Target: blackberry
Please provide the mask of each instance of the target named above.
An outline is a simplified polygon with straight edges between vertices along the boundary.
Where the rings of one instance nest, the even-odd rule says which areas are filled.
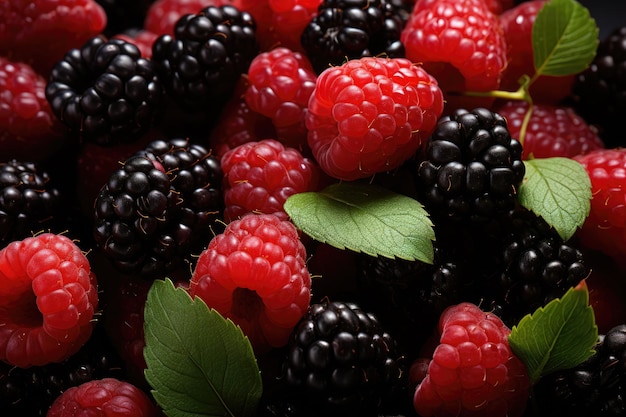
[[[45,90],[46,97],[55,115],[68,126],[69,130],[81,140],[89,141],[104,145],[126,142],[132,142],[154,125],[161,112],[162,98],[162,87],[151,62],[141,57],[140,51],[134,44],[118,39],[107,39],[102,36],[96,36],[87,41],[81,48],[71,49],[53,68]]]
[[[148,144],[145,149],[130,157],[121,168],[112,173],[107,183],[101,190],[95,202],[94,238],[97,244],[119,269],[125,272],[136,272],[145,278],[152,279],[175,270],[193,250],[199,252],[209,238],[213,236],[212,229],[223,210],[221,187],[222,174],[219,161],[201,146],[181,139],[157,140]]]
[[[504,213],[514,208],[517,200],[517,192],[526,172],[522,157],[522,146],[518,141],[510,136],[506,121],[501,115],[484,108],[477,108],[473,110],[457,109],[451,114],[440,119],[427,144],[423,160],[417,159],[416,176],[416,187],[421,201],[434,218],[460,218],[478,221],[488,219],[498,213]]]
[[[175,25],[174,35],[161,35],[153,44],[152,59],[165,86],[167,94],[184,109],[194,110],[207,105],[219,110],[231,95],[241,74],[246,73],[251,62],[258,52],[256,36],[256,23],[250,14],[230,5],[208,6],[196,14],[188,14],[181,17]]]
[[[326,300],[322,303],[311,304],[308,311],[295,328],[287,347],[284,371],[286,384],[296,400],[306,402],[310,409],[319,415],[369,415],[375,413],[388,402],[396,404],[395,397],[406,386],[403,356],[398,352],[395,340],[383,330],[374,314],[365,312],[356,304]]]
[[[515,324],[524,316],[543,306],[553,299],[563,296],[569,288],[575,286],[590,274],[590,269],[585,262],[583,254],[579,249],[566,243],[542,218],[527,210],[516,210],[511,219],[502,227],[507,231],[503,239],[503,249],[491,263],[499,263],[499,271],[485,277],[483,293],[486,301],[490,301],[493,309],[509,327]]]
[[[591,124],[597,127],[606,147],[626,146],[626,139],[623,134],[622,120],[626,117],[626,26],[618,27],[599,43],[595,58],[587,69],[578,74],[572,87],[573,105],[577,112]]]
[[[42,231],[53,228],[55,219],[59,217],[60,212],[61,194],[58,188],[52,184],[49,174],[36,163],[13,160],[0,164],[0,248],[13,241],[20,240]]]
[[[397,2],[382,0],[324,0],[320,5],[317,13],[305,28],[301,36],[301,43],[314,69],[318,74],[330,66],[340,65],[347,59],[356,59],[366,56],[373,56],[384,54],[392,58],[399,57],[404,57],[404,47],[400,40],[400,34],[406,22],[400,13],[401,7]]]
[[[621,324],[608,331],[604,336],[600,335],[599,340],[595,348],[595,352],[588,360],[573,368],[553,373],[541,378],[534,388],[533,403],[535,410],[534,415],[556,417],[619,417],[626,415],[626,324]]]
[[[57,397],[68,388],[79,385],[88,381],[107,377],[124,378],[125,374],[122,363],[106,336],[101,326],[97,324],[89,340],[78,352],[63,362],[25,368],[19,368],[0,362],[0,408],[4,417],[45,417],[50,406]]]

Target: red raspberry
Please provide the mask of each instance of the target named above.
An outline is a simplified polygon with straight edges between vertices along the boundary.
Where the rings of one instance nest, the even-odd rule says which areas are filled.
[[[64,141],[63,136],[65,129],[52,112],[45,96],[46,80],[25,63],[13,62],[0,56],[0,153],[4,161],[12,159],[35,161],[42,161],[60,149]]]
[[[40,74],[47,75],[55,63],[63,58],[64,54],[70,49],[79,47],[92,37],[102,32],[106,26],[107,20],[105,11],[95,0],[7,0],[0,2],[0,55],[5,55],[16,61],[22,61],[32,65]]]
[[[158,0],[151,4],[146,14],[143,30],[159,35],[168,34],[173,36],[176,22],[185,14],[196,14],[202,9],[209,6],[220,6],[233,3],[228,0]]]
[[[301,150],[305,146],[307,133],[304,121],[304,116],[310,96],[314,88],[317,76],[306,56],[283,47],[279,47],[270,51],[259,54],[252,60],[248,72],[248,79],[249,85],[245,94],[245,100],[251,109],[271,119],[276,129],[278,140],[288,146]]]
[[[547,1],[541,0],[535,0],[522,3],[502,13],[499,17],[506,41],[507,49],[508,64],[502,75],[502,79],[500,89],[512,91],[516,91],[519,87],[519,80],[521,76],[526,75],[532,77],[535,72],[532,47],[532,28],[537,14]],[[557,77],[551,76],[540,76],[531,84],[530,93],[535,103],[543,103],[556,104],[570,95],[575,75]]]
[[[452,92],[475,91],[485,91],[498,89],[502,73],[507,63],[505,39],[497,16],[489,10],[484,0],[421,0],[416,3],[411,15],[400,37],[406,49],[406,57],[413,62],[420,62],[429,73],[436,78],[445,96]],[[449,101],[447,105],[453,110],[467,101],[451,102],[451,94],[445,98]]]
[[[54,402],[47,413],[47,417],[80,417],[84,416],[113,417],[155,417],[159,415],[158,409],[151,401],[147,394],[135,386],[128,382],[112,378],[104,378],[89,381],[68,389],[61,394]]]
[[[614,258],[619,265],[626,268],[626,263],[624,259],[626,255],[626,184],[624,180],[626,171],[626,148],[617,148],[613,149],[601,149],[573,158],[584,166],[590,178],[592,191],[591,210],[583,226],[579,231],[580,242],[586,247],[601,251]]]
[[[571,157],[587,153],[596,149],[605,148],[595,128],[590,125],[570,107],[545,104],[534,104],[532,113],[523,140],[523,159],[527,159],[532,155],[536,158],[561,157]],[[511,100],[496,104],[494,110],[506,119],[510,133],[513,138],[520,138],[521,127],[529,105],[525,101]]]
[[[272,139],[265,139],[258,142],[250,142],[239,146],[226,153],[221,160],[221,167],[224,173],[224,193],[225,207],[224,216],[227,221],[232,221],[249,212],[272,214],[286,221],[288,217],[284,211],[283,206],[288,197],[297,193],[314,190],[317,184],[318,178],[317,166],[309,158],[304,158],[300,152],[293,148],[284,147],[280,142]]]
[[[91,271],[89,262],[78,246],[66,236],[49,233],[44,233],[35,237],[13,242],[0,251],[0,336],[0,360],[19,367],[26,367],[62,361],[78,351],[89,338],[92,332],[92,321],[98,302],[96,275]]]
[[[310,99],[305,119],[308,130],[308,143],[320,167],[329,175],[338,179],[351,180],[367,177],[396,168],[413,155],[433,131],[443,109],[443,97],[436,80],[420,67],[403,58],[388,58],[366,57],[324,70],[317,79],[315,89]]]
[[[511,8],[515,6],[515,0],[484,0],[489,10],[493,13],[498,15]]]
[[[433,353],[426,376],[417,387],[414,397],[414,406],[419,415],[424,417],[437,416],[452,416],[511,417],[522,416],[529,396],[529,379],[524,365],[512,352],[508,343],[509,330],[497,315],[484,312],[475,305],[467,302],[449,307],[442,313],[439,323],[440,341]]]
[[[311,279],[306,264],[306,250],[299,237],[298,231],[292,223],[267,214],[249,214],[228,224],[224,232],[213,238],[198,260],[190,282],[189,291],[192,297],[198,296],[210,306],[240,326],[258,353],[277,347],[285,346],[294,327],[307,310],[310,302]]]
[[[152,57],[152,45],[159,35],[149,31],[145,30],[140,30],[135,32],[129,33],[121,33],[112,37],[121,39],[127,42],[132,43],[137,46],[141,53],[141,57],[149,59]]]

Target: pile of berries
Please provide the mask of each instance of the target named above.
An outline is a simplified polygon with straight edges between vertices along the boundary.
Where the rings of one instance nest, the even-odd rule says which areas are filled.
[[[592,63],[576,74],[538,77],[528,92],[533,100],[517,100],[491,90],[517,90],[521,75],[532,76],[532,26],[547,0],[36,0],[0,3],[0,408],[6,417],[59,417],[103,415],[156,417],[167,414],[146,377],[146,304],[153,283],[166,279],[240,328],[259,367],[264,386],[254,414],[259,417],[366,416],[438,417],[442,416],[535,417],[563,415],[613,417],[626,415],[626,191],[626,137],[620,120],[626,118],[626,26],[601,39]],[[599,334],[593,355],[576,366],[534,379],[508,342],[513,328],[525,317],[562,296],[585,281]],[[579,163],[590,179],[591,210],[575,234],[566,237],[519,199],[534,159],[562,158]],[[396,218],[370,215],[367,192],[341,195],[329,189],[350,185],[416,200],[432,228],[432,259],[407,259],[369,250],[343,227],[350,223],[368,239],[386,242]],[[285,203],[295,194],[318,198],[305,210],[311,230],[293,221]],[[335,214],[341,203],[354,210]]]

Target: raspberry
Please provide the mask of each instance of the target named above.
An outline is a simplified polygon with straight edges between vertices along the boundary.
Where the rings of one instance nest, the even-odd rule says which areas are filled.
[[[573,108],[561,105],[555,105],[534,103],[523,141],[523,159],[528,159],[531,155],[536,158],[561,157],[572,157],[605,147],[595,128],[587,123]],[[494,106],[494,110],[506,119],[508,128],[512,137],[520,139],[521,127],[529,105],[524,101],[511,100],[498,103]]]
[[[43,160],[60,149],[64,142],[63,134],[64,130],[62,125],[53,114],[45,97],[46,80],[28,65],[24,63],[13,62],[6,58],[0,57],[0,114],[0,153],[5,161],[12,158],[21,160],[38,161]]]
[[[548,415],[556,417],[583,417],[590,416],[605,417],[626,415],[626,324],[621,324],[612,328],[604,335],[600,335],[598,342],[594,348],[595,352],[588,360],[573,368],[556,372],[543,377],[536,385],[534,390],[541,415]]]
[[[405,384],[404,359],[399,352],[393,337],[384,330],[376,315],[362,309],[358,304],[327,301],[313,304],[299,322],[290,338],[284,363],[284,377],[289,391],[296,398],[308,405],[315,415],[339,416],[344,415],[365,415],[388,405],[386,401],[393,397],[395,392]]]
[[[426,140],[434,128],[443,110],[443,97],[436,80],[423,69],[402,58],[382,58],[366,57],[356,60],[352,60],[343,65],[325,70],[317,79],[315,89],[311,96],[306,117],[306,125],[308,129],[308,143],[317,162],[328,175],[343,180],[350,180],[369,177],[377,173],[392,170],[411,157]]]
[[[483,0],[419,0],[416,4],[401,36],[406,52],[406,57],[413,62],[420,62],[425,69],[436,78],[447,99],[452,99],[452,94],[464,91],[484,91],[498,89],[502,73],[507,63],[505,39],[498,19],[487,7]],[[458,106],[449,104],[447,105],[453,110]]]
[[[457,416],[514,417],[523,415],[529,395],[529,379],[524,365],[512,352],[508,344],[508,336],[510,331],[495,314],[484,312],[474,304],[465,302],[447,308],[440,317],[439,326],[440,339],[429,365],[427,374],[417,387],[414,397],[414,406],[419,415],[424,417],[453,415]]]
[[[195,14],[186,14],[177,21],[173,36],[168,34],[162,35],[154,42],[152,59],[164,84],[169,97],[184,109],[196,111],[201,107],[209,105],[218,110],[232,93],[241,74],[246,73],[251,61],[257,53],[258,48],[256,40],[256,24],[251,15],[232,6],[227,5],[219,7],[211,6],[207,7]]]
[[[524,2],[502,13],[499,18],[506,39],[508,64],[502,75],[500,89],[504,90],[515,91],[519,88],[519,78],[524,75],[531,77],[535,74],[532,45],[532,27],[537,14],[546,2],[545,0],[534,0]],[[542,75],[537,78],[530,87],[530,93],[533,98],[534,103],[557,104],[571,94],[575,75],[559,76],[550,76]]]
[[[148,31],[160,35],[167,34],[173,36],[176,23],[181,17],[187,14],[195,14],[204,8],[211,6],[218,7],[232,3],[227,0],[156,0],[150,6],[148,10],[144,21],[143,28]]]
[[[601,149],[573,158],[584,166],[590,178],[592,196],[590,212],[578,234],[581,244],[589,248],[602,251],[615,259],[620,265],[624,265],[624,257],[626,253],[626,190],[624,186],[623,175],[626,165],[626,149],[622,148],[614,149]]]
[[[46,87],[46,96],[55,115],[66,124],[79,139],[106,145],[123,142],[131,142],[156,124],[156,119],[161,110],[162,98],[162,88],[150,60],[141,57],[140,51],[134,44],[118,39],[107,40],[98,36],[88,40],[82,47],[69,50],[64,58],[55,65]]]
[[[293,194],[314,190],[319,176],[317,165],[312,161],[302,156],[300,152],[292,148],[286,148],[278,141],[271,139],[267,139],[257,142],[251,142],[241,145],[226,153],[221,160],[221,166],[224,173],[224,193],[225,207],[224,216],[227,222],[234,220],[249,212],[272,214],[286,221],[288,217],[283,208],[286,199]]]
[[[198,260],[190,282],[189,291],[192,297],[198,296],[213,308],[239,325],[248,337],[257,353],[286,345],[293,328],[309,307],[311,279],[306,264],[306,251],[294,225],[290,222],[269,214],[247,214],[240,219],[232,221],[222,233],[213,238]]]
[[[450,115],[441,118],[428,142],[424,159],[416,161],[416,179],[418,192],[431,215],[438,218],[468,218],[473,221],[488,219],[497,213],[504,213],[514,208],[517,200],[517,191],[524,177],[525,167],[521,158],[523,150],[521,144],[511,136],[508,130],[506,120],[500,115],[484,108],[477,108],[470,111],[463,109],[457,109]]]
[[[626,24],[613,30],[598,46],[595,58],[588,68],[577,75],[573,87],[574,107],[588,122],[597,126],[600,131],[600,136],[608,147],[626,146],[626,141],[624,137],[622,120],[626,117],[626,86],[624,82],[626,61]]]
[[[135,30],[133,31],[128,31],[116,34],[112,38],[123,40],[127,42],[132,43],[138,48],[143,58],[150,59],[152,56],[152,46],[154,42],[158,37],[158,35],[152,32],[145,30]]]
[[[259,54],[252,60],[248,72],[248,87],[245,94],[245,99],[251,110],[255,111],[271,119],[277,133],[277,140],[288,146],[301,149],[305,146],[307,133],[304,121],[306,108],[311,94],[315,86],[316,76],[307,58],[301,54],[283,47],[279,47],[270,51]]]
[[[47,417],[76,417],[87,415],[127,417],[157,417],[159,413],[156,407],[145,393],[131,383],[114,378],[104,378],[86,382],[78,386],[69,388],[56,399],[48,411]]]
[[[317,13],[303,30],[301,37],[301,43],[315,70],[319,74],[330,66],[340,65],[347,60],[360,58],[368,56],[379,56],[383,55],[390,58],[397,58],[404,57],[404,49],[400,40],[400,34],[404,26],[404,21],[395,18],[394,7],[391,3],[387,4],[384,0],[353,0],[349,1],[339,0],[323,0],[319,6]]]
[[[97,282],[89,262],[78,246],[66,236],[49,233],[44,233],[37,236],[13,242],[0,251],[0,322],[4,323],[0,339],[0,360],[22,368],[62,361],[78,351],[90,337],[93,325],[92,320],[98,304]]]
[[[499,15],[515,6],[515,0],[484,0],[489,10],[494,14]]]
[[[105,12],[102,7],[92,0],[35,0],[31,1],[0,1],[0,55],[11,57],[12,60],[21,61],[31,65],[40,73],[47,76],[55,63],[63,57],[67,50],[79,47],[90,38],[102,32],[105,27],[107,19]]]

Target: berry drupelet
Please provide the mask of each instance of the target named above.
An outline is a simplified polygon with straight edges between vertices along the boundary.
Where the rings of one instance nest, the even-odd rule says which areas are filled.
[[[423,160],[418,159],[416,163],[416,182],[419,194],[430,214],[436,217],[468,218],[475,220],[486,219],[497,213],[503,213],[515,207],[517,192],[525,173],[525,167],[522,161],[522,145],[509,134],[506,120],[500,115],[485,108],[479,108],[469,111],[461,108],[440,119],[428,142]]]
[[[106,39],[101,36],[96,36],[87,41],[81,48],[72,49],[66,53],[65,57],[54,66],[45,91],[48,100],[55,115],[81,140],[94,142],[104,145],[133,141],[154,125],[161,110],[162,98],[162,88],[151,61],[141,57],[139,49],[133,44],[120,39]]]
[[[251,62],[258,51],[255,22],[250,14],[230,5],[208,6],[196,14],[184,14],[176,24],[173,35],[165,34],[156,39],[153,45],[152,59],[165,86],[167,94],[184,109],[197,110],[203,106],[213,106],[218,110],[231,95],[241,74],[246,73]]]

